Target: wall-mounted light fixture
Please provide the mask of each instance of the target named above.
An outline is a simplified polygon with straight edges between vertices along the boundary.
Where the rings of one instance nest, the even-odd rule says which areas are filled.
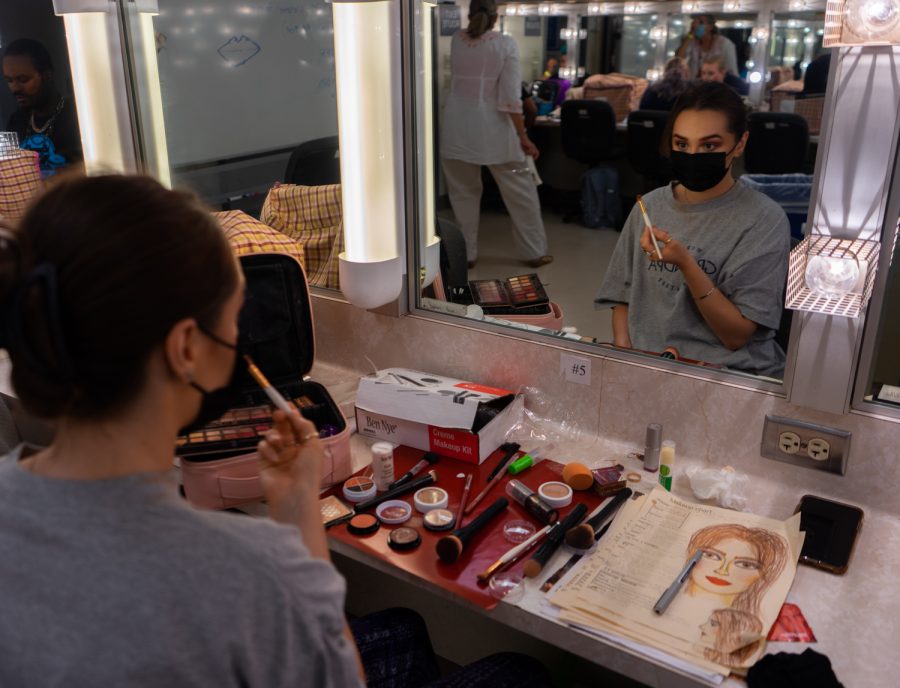
[[[794,11],[799,11],[804,9],[806,5],[805,0],[790,0],[789,5],[789,10]]]
[[[853,239],[842,239],[822,234],[811,234],[791,251],[786,305],[789,309],[856,318],[864,308],[872,294],[880,247],[880,241]]]
[[[823,45],[826,47],[856,45],[900,45],[900,0],[833,0],[828,3],[826,11],[825,30]]]
[[[417,149],[422,157],[418,167],[420,196],[423,200],[419,218],[419,240],[421,265],[420,278],[420,287],[424,288],[433,282],[440,269],[440,240],[436,234],[436,168],[434,132],[435,127],[433,86],[435,82],[434,63],[432,50],[436,7],[436,0],[422,0],[419,6],[422,40],[417,42],[417,111],[423,114],[417,132]]]
[[[770,34],[770,30],[768,26],[757,26],[752,29],[751,37],[759,41],[763,41],[768,40]]]
[[[701,6],[699,1],[693,0],[685,0],[682,4],[682,13],[687,14],[691,14],[696,13],[701,11]]]
[[[666,38],[667,30],[665,26],[658,25],[651,28],[649,32],[649,38],[654,42],[663,40]]]
[[[639,14],[641,13],[642,7],[640,3],[626,3],[624,6],[624,12],[626,15]]]
[[[588,5],[588,15],[598,15],[602,13],[603,8],[600,4],[596,3],[592,3]]]
[[[402,156],[401,79],[399,1],[395,0],[350,1],[335,0],[332,5],[339,137],[340,141],[343,221],[346,251],[339,256],[340,289],[353,304],[363,308],[375,308],[394,301],[401,294],[404,271],[404,246],[400,238],[405,229]]]
[[[739,0],[726,0],[723,4],[723,12],[739,12],[741,9],[741,4]]]
[[[107,0],[53,0],[54,12],[64,18],[67,44],[86,173],[91,174],[106,172],[132,172],[136,170],[136,155],[127,100],[124,67],[115,4]]]
[[[538,14],[543,15],[550,15],[552,10],[552,5],[548,3],[543,3],[538,6]]]
[[[587,38],[587,29],[567,28],[560,29],[560,40],[565,41],[571,41],[580,39],[583,40]]]

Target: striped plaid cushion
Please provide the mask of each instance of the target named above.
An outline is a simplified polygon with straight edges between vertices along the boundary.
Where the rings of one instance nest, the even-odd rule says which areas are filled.
[[[300,244],[242,211],[236,210],[213,213],[222,227],[236,255],[243,255],[255,253],[279,253],[293,256],[304,266],[304,255],[303,248]]]
[[[261,213],[262,221],[294,239],[303,246],[309,283],[319,287],[339,289],[339,255],[344,249],[344,240],[342,226],[341,185],[306,186],[283,184],[277,184],[269,192]]]
[[[40,174],[38,153],[31,151],[21,150],[13,157],[0,159],[0,217],[4,218],[11,223],[15,223],[23,216],[28,205],[41,190],[43,186]]]

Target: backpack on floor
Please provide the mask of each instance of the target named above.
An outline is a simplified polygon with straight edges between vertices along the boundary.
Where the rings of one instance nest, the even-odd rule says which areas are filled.
[[[603,166],[597,166],[590,169],[583,175],[582,184],[582,204],[583,226],[590,228],[598,228],[603,227],[619,229],[622,225],[622,209],[619,194],[619,183],[617,170],[611,167]]]

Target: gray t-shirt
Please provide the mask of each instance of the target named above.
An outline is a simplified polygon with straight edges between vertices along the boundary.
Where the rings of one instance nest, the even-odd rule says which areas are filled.
[[[596,301],[598,305],[629,304],[628,324],[632,347],[658,353],[673,345],[681,356],[722,365],[735,370],[775,377],[782,377],[785,355],[774,339],[782,314],[790,245],[790,229],[785,213],[774,201],[739,181],[727,193],[711,201],[698,204],[684,204],[675,199],[671,185],[657,189],[643,197],[651,221],[686,246],[715,285],[749,319],[759,324],[749,342],[738,351],[731,351],[721,342],[706,322],[685,284],[680,270],[673,265],[649,261],[639,244],[644,225],[639,208],[635,207],[627,220],[612,257]]]
[[[30,473],[19,465],[20,448],[0,460],[0,686],[48,686],[236,687],[360,686],[353,647],[343,635],[345,582],[328,562],[310,556],[296,528],[237,514],[198,511],[181,499],[171,478],[145,474],[103,480],[81,481],[52,479]]]

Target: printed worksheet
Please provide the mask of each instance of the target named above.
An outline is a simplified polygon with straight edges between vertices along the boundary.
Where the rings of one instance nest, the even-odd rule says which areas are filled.
[[[766,633],[774,622],[794,578],[804,535],[799,531],[799,514],[784,522],[690,502],[659,488],[626,504],[595,551],[581,568],[550,597],[551,602],[560,607],[562,620],[623,635],[724,673],[751,666],[763,651]],[[654,605],[698,550],[702,555],[673,601],[662,615],[653,612]]]

